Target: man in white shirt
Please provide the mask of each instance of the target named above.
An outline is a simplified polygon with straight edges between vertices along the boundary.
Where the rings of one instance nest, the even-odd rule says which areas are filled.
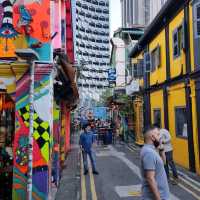
[[[168,130],[163,128],[162,127],[161,129],[159,125],[155,125],[160,129],[161,142],[163,145],[166,158],[165,169],[168,179],[169,179],[169,165],[171,168],[174,180],[177,181],[178,177],[177,169],[176,168],[175,164],[173,160],[173,148],[171,142],[171,136]]]

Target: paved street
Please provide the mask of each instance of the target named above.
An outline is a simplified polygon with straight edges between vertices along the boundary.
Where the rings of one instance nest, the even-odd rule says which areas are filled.
[[[91,165],[89,175],[85,176],[83,174],[82,162],[80,165],[81,169],[80,180],[81,192],[77,191],[75,199],[90,200],[121,200],[119,199],[128,200],[137,200],[141,199],[140,194],[140,187],[141,181],[139,165],[139,147],[132,145],[117,144],[116,146],[98,147],[96,148],[97,156],[97,164],[100,175],[95,177],[91,172]],[[171,193],[171,200],[195,200],[200,199],[200,183],[198,177],[194,178],[193,179],[191,175],[184,172],[179,172],[181,173],[179,186],[170,185]],[[62,197],[57,195],[57,200],[63,200],[67,198],[61,180],[61,188],[60,193],[62,193]],[[63,177],[64,180],[68,177]]]

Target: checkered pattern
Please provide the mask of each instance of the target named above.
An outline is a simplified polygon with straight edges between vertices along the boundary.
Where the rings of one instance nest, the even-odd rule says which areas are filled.
[[[42,120],[41,120],[36,112],[34,112],[34,125],[33,123],[34,128],[34,132],[33,136],[35,140],[36,140],[38,144],[40,149],[42,149],[48,141],[49,144],[50,140],[49,134],[50,132],[49,123]],[[27,127],[29,127],[29,106],[27,105],[19,110],[19,113],[21,117],[22,117],[24,122]]]

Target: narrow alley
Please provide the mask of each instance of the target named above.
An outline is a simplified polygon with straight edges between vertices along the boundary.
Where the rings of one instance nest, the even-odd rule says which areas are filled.
[[[119,199],[128,200],[137,200],[141,199],[141,194],[140,190],[141,186],[141,179],[139,162],[139,157],[140,147],[132,144],[128,145],[123,143],[119,144],[114,145],[102,146],[100,145],[96,147],[96,154],[98,170],[100,174],[96,176],[92,174],[91,164],[90,167],[89,174],[84,177],[83,170],[83,164],[79,158],[81,158],[78,145],[74,145],[70,154],[73,158],[67,160],[68,164],[74,167],[74,173],[66,173],[70,169],[66,168],[63,173],[63,178],[61,179],[60,188],[56,196],[56,200],[65,200],[67,196],[74,200],[76,199],[87,200],[121,200]],[[191,174],[183,169],[179,168],[179,172],[180,180],[178,185],[169,184],[171,193],[171,200],[200,200],[200,181],[199,177],[195,177]],[[73,165],[69,163],[73,161]],[[78,163],[74,162],[78,160]],[[72,174],[75,176],[72,178]]]

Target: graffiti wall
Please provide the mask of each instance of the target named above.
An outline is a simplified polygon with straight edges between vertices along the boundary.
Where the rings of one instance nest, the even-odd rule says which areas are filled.
[[[57,188],[58,184],[60,177],[60,144],[59,146],[61,125],[60,116],[60,106],[55,103],[57,102],[54,102],[53,115],[53,136],[54,138],[52,159],[53,163],[52,164],[52,172],[53,182]]]
[[[51,51],[51,43],[50,20],[50,0],[1,0],[0,3],[0,58],[14,58],[16,57],[15,53],[15,49],[26,48],[30,48],[36,51],[39,55],[41,60],[47,61],[50,59]]]
[[[34,131],[33,136],[34,140],[33,147],[33,199],[48,199],[49,183],[50,158],[52,143],[52,115],[46,113],[52,113],[53,108],[52,95],[53,87],[50,74],[51,66],[46,66],[44,67],[36,67],[35,80],[34,112]],[[28,157],[27,156],[28,145],[29,122],[29,90],[30,80],[27,72],[21,79],[17,81],[16,94],[16,104],[15,135],[13,152],[14,152],[13,184],[13,200],[26,200],[26,190],[27,182],[26,178]]]

